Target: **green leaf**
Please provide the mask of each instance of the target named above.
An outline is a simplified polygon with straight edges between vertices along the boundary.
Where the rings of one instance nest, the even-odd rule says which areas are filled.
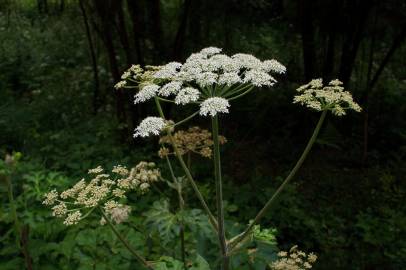
[[[201,256],[198,253],[197,255],[194,262],[193,261],[192,267],[188,268],[191,270],[210,270],[210,266],[206,260]]]
[[[157,231],[159,235],[164,243],[167,244],[176,237],[179,233],[180,229],[178,217],[174,214],[170,212],[169,208],[169,204],[168,200],[164,199],[159,201],[154,202],[152,208],[144,214],[146,217],[145,223],[151,232]]]
[[[154,269],[157,270],[183,270],[183,263],[171,257],[167,256],[161,256],[159,260],[154,266]]]

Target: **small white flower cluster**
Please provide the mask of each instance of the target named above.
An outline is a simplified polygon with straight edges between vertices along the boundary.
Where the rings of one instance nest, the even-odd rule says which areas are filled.
[[[135,130],[134,137],[147,137],[150,135],[159,135],[159,134],[167,125],[164,119],[159,117],[152,117],[152,116],[144,119]]]
[[[57,190],[53,190],[46,194],[43,204],[51,207],[53,216],[65,219],[63,224],[72,225],[77,223],[88,214],[83,215],[84,209],[89,209],[88,213],[94,208],[104,203],[106,214],[117,224],[123,222],[128,216],[131,209],[127,206],[118,203],[113,199],[125,199],[125,193],[132,190],[144,193],[149,190],[150,184],[160,179],[160,172],[154,163],[140,162],[137,166],[129,170],[125,167],[120,165],[113,167],[112,172],[116,177],[106,174],[101,166],[90,170],[87,173],[93,177],[88,183],[85,179],[80,180],[72,187],[58,194]],[[115,207],[108,207],[115,203]]]
[[[214,116],[218,114],[216,113],[228,113],[229,103],[227,99],[219,97],[213,97],[207,99],[200,104],[200,115],[206,116],[209,115],[213,117]]]
[[[119,224],[127,220],[130,212],[131,212],[131,207],[126,205],[121,204],[114,200],[110,200],[105,203],[103,208],[105,213],[108,217],[110,219],[116,224]],[[100,224],[103,225],[107,222],[103,216],[100,221]]]
[[[297,249],[299,248],[295,245],[288,252],[284,251],[280,251],[278,254],[278,259],[271,264],[270,263],[270,268],[274,270],[300,270],[311,269],[316,261],[318,256],[313,253],[307,254],[304,252]]]
[[[122,81],[119,81],[114,87],[115,89],[119,89],[124,87],[127,86],[127,80],[134,79],[132,80],[138,79],[140,73],[144,71],[143,70],[140,65],[132,65],[129,69],[124,72],[121,77]]]
[[[360,113],[361,107],[354,101],[352,95],[348,91],[344,91],[341,80],[334,80],[330,81],[328,85],[324,86],[323,85],[322,79],[316,79],[298,88],[297,90],[300,94],[294,97],[293,103],[298,103],[304,105],[309,108],[319,111],[327,110],[331,110],[334,115],[338,116],[342,116],[346,114],[346,110],[350,109]]]

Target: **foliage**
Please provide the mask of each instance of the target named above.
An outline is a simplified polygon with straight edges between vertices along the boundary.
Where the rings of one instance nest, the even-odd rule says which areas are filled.
[[[278,203],[266,216],[256,240],[244,247],[251,253],[243,252],[233,258],[232,264],[239,269],[263,269],[266,261],[276,261],[277,245],[284,251],[297,243],[303,250],[316,252],[320,257],[313,269],[401,269],[406,263],[404,198],[405,194],[405,89],[404,72],[406,47],[403,39],[385,65],[375,85],[369,88],[370,82],[404,27],[405,4],[399,0],[341,3],[334,1],[316,2],[274,1],[138,1],[136,20],[139,29],[133,29],[133,19],[127,1],[96,1],[109,6],[107,22],[111,25],[114,54],[111,58],[105,44],[107,31],[92,1],[84,1],[94,47],[99,77],[99,92],[95,94],[95,81],[83,19],[76,0],[0,1],[0,193],[2,205],[0,209],[0,269],[23,269],[26,263],[16,243],[14,220],[7,194],[6,178],[10,177],[22,232],[28,235],[28,250],[35,269],[136,269],[140,266],[131,260],[128,252],[106,226],[100,227],[97,220],[77,227],[63,228],[40,203],[42,194],[54,188],[63,190],[81,178],[85,170],[99,164],[109,167],[117,163],[132,166],[142,160],[158,161],[153,139],[136,144],[130,136],[135,122],[152,111],[144,107],[132,111],[132,91],[124,90],[126,122],[117,115],[117,93],[110,88],[118,80],[114,77],[111,59],[116,59],[119,72],[128,68],[129,63],[161,63],[173,60],[181,61],[192,52],[209,45],[224,47],[228,55],[240,51],[257,55],[262,59],[275,55],[290,70],[274,91],[262,91],[246,100],[232,102],[233,115],[220,131],[229,141],[224,147],[224,156],[226,225],[232,235],[238,234],[276,189],[301,151],[314,121],[314,114],[292,109],[288,101],[297,87],[310,76],[328,81],[348,68],[353,70],[347,84],[356,100],[360,101],[365,113],[361,115],[350,114],[343,120],[328,119],[310,157]],[[178,269],[183,264],[179,255],[180,243],[170,244],[179,234],[179,221],[183,220],[187,227],[185,238],[190,257],[190,267],[215,267],[217,251],[207,248],[216,240],[210,232],[210,225],[195,199],[185,198],[190,208],[180,211],[177,207],[177,195],[162,184],[158,187],[165,195],[156,194],[137,203],[129,224],[120,224],[119,229],[133,245],[155,260],[162,269]],[[214,194],[210,164],[192,155],[192,167],[204,197]],[[23,157],[13,170],[1,158],[14,151],[22,152]],[[119,10],[114,3],[123,3],[124,25],[130,46],[130,60],[126,51],[123,27],[119,20]],[[167,106],[164,112],[173,117],[184,116]],[[353,64],[345,59],[349,51],[354,54]],[[135,55],[138,37],[142,56]],[[168,239],[164,246],[158,246],[159,238]],[[185,193],[191,193],[191,186],[185,186]],[[47,9],[38,7],[44,2],[48,3]],[[312,56],[309,67],[308,51]],[[165,164],[157,162],[162,169]]]

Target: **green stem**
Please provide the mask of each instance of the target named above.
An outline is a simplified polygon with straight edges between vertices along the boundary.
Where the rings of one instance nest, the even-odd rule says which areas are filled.
[[[191,119],[199,113],[199,111],[197,111],[195,112],[189,116],[182,120],[174,124],[174,128],[176,126],[178,126],[186,122]]]
[[[228,256],[225,232],[224,219],[224,207],[223,202],[222,183],[221,166],[220,149],[219,136],[219,132],[218,115],[212,117],[212,128],[214,148],[214,171],[216,186],[217,215],[217,221],[219,229],[218,230],[218,236],[221,250],[222,260],[222,265],[221,270],[227,270],[229,267],[229,260]]]
[[[181,257],[182,260],[184,265],[184,269],[187,269],[186,257],[185,244],[185,229],[183,217],[183,212],[185,207],[185,203],[182,194],[182,190],[180,186],[178,190],[179,207],[182,214],[180,221],[180,231]]]
[[[172,103],[174,103],[174,101],[172,100],[167,99],[160,97],[155,97],[161,101]]]
[[[170,131],[168,129],[167,133],[176,156],[181,166],[184,171],[187,178],[196,194],[204,209],[209,218],[209,221],[215,231],[216,233],[217,231],[217,224],[216,220],[205,201],[203,196],[200,191],[189,170],[182,157],[177,147],[173,137]],[[155,97],[155,101],[157,108],[157,109],[161,118],[165,119],[162,108],[161,107],[158,99],[156,98]]]
[[[181,248],[181,257],[184,267],[184,269],[187,269],[186,258],[185,244],[184,223],[183,216],[180,221],[180,239],[181,245],[180,250]],[[182,194],[182,189],[180,185],[178,185],[177,192],[178,194],[179,208],[182,213],[185,207],[185,203]],[[167,163],[167,164],[169,168],[173,183],[176,184],[178,183],[175,176],[170,160],[168,156],[165,156]]]
[[[247,90],[242,93],[237,95],[227,99],[230,101],[231,100],[237,99],[251,92],[254,88],[255,87],[250,87],[252,88],[248,88],[248,90]]]
[[[106,221],[114,233],[118,238],[121,241],[131,254],[133,254],[135,258],[147,268],[149,269],[153,269],[150,263],[145,260],[142,256],[137,253],[134,249],[118,231],[111,221],[104,212],[100,206],[99,209],[103,217]]]
[[[231,96],[235,94],[235,93],[239,93],[253,86],[250,84],[242,84],[234,88],[232,87],[228,89],[228,90],[223,93],[222,92],[222,97],[226,98]]]
[[[13,194],[12,184],[9,175],[6,175],[5,178],[7,186],[8,193],[8,197],[10,205],[12,215],[14,222],[14,227],[16,240],[16,244],[19,249],[21,248],[20,242],[21,230],[20,224],[18,218],[16,207]]]
[[[265,205],[260,211],[254,219],[249,225],[245,231],[238,236],[234,238],[234,240],[230,242],[229,246],[232,251],[237,245],[239,243],[245,239],[249,235],[253,228],[260,220],[265,214],[272,204],[277,198],[288,183],[295,175],[303,163],[312,147],[319,133],[328,111],[326,110],[322,112],[322,113],[315,129],[310,139],[298,161],[289,174],[275,192]]]

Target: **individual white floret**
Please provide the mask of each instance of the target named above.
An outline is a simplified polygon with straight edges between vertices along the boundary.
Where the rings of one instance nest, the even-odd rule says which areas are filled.
[[[55,190],[56,189],[52,190],[46,194],[45,193],[45,198],[42,203],[45,205],[51,205],[55,204],[56,200],[57,202],[58,196],[59,196],[57,191]]]
[[[200,55],[201,54],[205,56],[211,56],[219,53],[223,50],[221,48],[213,47],[208,47],[203,49],[200,51]]]
[[[276,81],[272,76],[265,72],[256,70],[250,70],[246,72],[245,71],[245,76],[243,82],[246,83],[250,83],[255,86],[259,87],[264,86],[272,86]]]
[[[274,59],[270,59],[272,60],[266,60],[262,63],[261,68],[263,70],[266,72],[273,72],[277,73],[282,74],[286,73],[286,67],[280,63],[276,60]]]
[[[198,99],[200,95],[200,92],[196,89],[192,87],[188,87],[181,89],[178,93],[175,99],[175,104],[180,104],[184,105],[192,102],[196,102]]]
[[[178,93],[181,88],[182,84],[182,82],[177,81],[173,81],[171,82],[170,82],[161,87],[159,91],[158,90],[158,95],[165,97],[167,97],[173,94],[174,94]]]
[[[207,59],[201,60],[199,64],[200,64],[201,68],[204,72],[217,72],[221,67],[221,63],[217,61],[216,61],[212,58]]]
[[[165,125],[165,121],[163,118],[157,117],[148,117],[143,120],[135,130],[134,137],[147,137],[151,135],[159,135],[160,131],[164,129]]]
[[[52,207],[52,216],[58,217],[62,217],[65,216],[68,210],[66,204],[64,202],[60,202],[62,203],[56,204],[56,205]]]
[[[202,87],[210,86],[211,85],[217,83],[218,75],[212,72],[205,72],[198,74],[196,78],[196,82]]]
[[[119,89],[124,87],[128,84],[127,83],[126,81],[119,81],[114,87],[115,89]]]
[[[239,53],[232,56],[232,59],[237,60],[240,65],[242,68],[251,69],[257,69],[261,67],[262,63],[261,61],[252,55],[248,54]]]
[[[204,100],[200,105],[200,115],[206,116],[209,115],[213,117],[214,116],[218,114],[216,113],[227,113],[229,112],[228,107],[229,109],[230,105],[227,99],[219,97],[214,97]]]
[[[171,62],[165,65],[153,75],[154,78],[163,79],[170,79],[176,76],[177,73],[182,66],[182,64],[177,62]]]
[[[242,83],[242,81],[237,72],[228,72],[220,75],[219,78],[218,83],[222,85],[225,85],[223,84],[230,86],[237,83]]]
[[[237,72],[240,70],[241,66],[236,60],[226,55],[222,54],[218,54],[211,57],[210,60],[213,61],[217,62],[217,64],[223,71],[224,72],[228,73],[229,72]]]
[[[68,226],[71,225],[77,224],[80,220],[82,215],[80,211],[75,211],[75,212],[68,214],[68,215],[63,223]]]
[[[90,169],[88,170],[88,174],[98,174],[102,172],[103,172],[104,169],[100,166],[100,165],[92,169]]]
[[[131,76],[131,72],[128,70],[126,71],[122,74],[121,79],[124,80],[130,77]]]
[[[156,96],[157,93],[160,87],[158,85],[154,84],[149,84],[145,86],[134,96],[135,100],[134,103],[136,104],[144,102]]]

